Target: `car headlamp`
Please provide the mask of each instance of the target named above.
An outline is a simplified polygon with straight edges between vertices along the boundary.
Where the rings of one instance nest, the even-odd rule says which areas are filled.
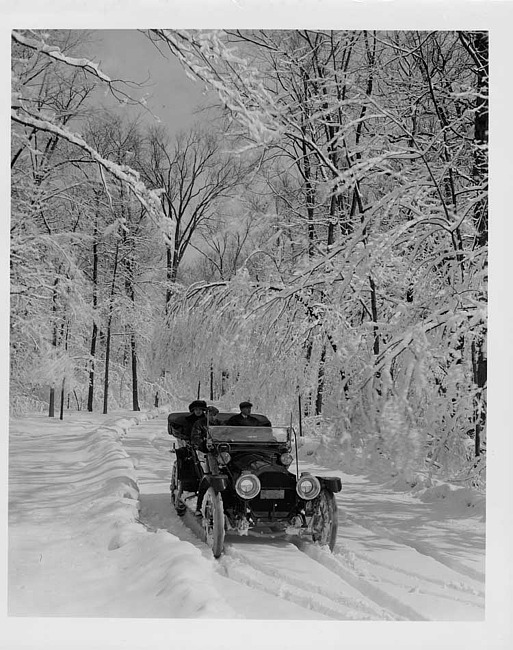
[[[280,457],[280,463],[286,467],[290,466],[293,460],[292,454],[288,453],[282,453]]]
[[[219,455],[219,458],[221,462],[225,465],[228,465],[231,460],[231,456],[229,452],[227,451],[221,451]]]
[[[296,491],[300,498],[307,500],[311,500],[317,497],[320,493],[321,489],[321,485],[319,481],[315,476],[308,474],[303,474],[299,479],[296,484]]]
[[[246,499],[252,499],[259,493],[261,489],[261,485],[260,481],[256,475],[249,473],[244,473],[238,478],[235,484],[235,489],[237,493],[241,498]]]

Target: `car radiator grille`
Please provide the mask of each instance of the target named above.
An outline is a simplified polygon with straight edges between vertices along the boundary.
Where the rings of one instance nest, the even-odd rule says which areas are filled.
[[[295,477],[292,475],[279,472],[264,472],[258,475],[259,477],[262,489],[275,489],[282,488],[295,490]]]
[[[261,492],[257,497],[251,500],[250,505],[252,510],[257,517],[271,520],[276,518],[285,517],[293,510],[296,501],[295,482],[295,477],[291,475],[277,472],[263,472],[259,477],[261,484]]]

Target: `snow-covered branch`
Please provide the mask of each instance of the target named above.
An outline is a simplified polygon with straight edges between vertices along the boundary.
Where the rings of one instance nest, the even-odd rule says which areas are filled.
[[[19,44],[44,54],[50,58],[72,67],[80,68],[104,82],[111,84],[111,79],[99,69],[98,65],[88,59],[71,57],[64,54],[58,46],[48,45],[42,40],[27,37],[19,31],[13,30],[11,34],[12,39]]]
[[[170,220],[164,217],[161,206],[159,192],[155,190],[148,190],[141,180],[138,172],[125,165],[119,165],[103,157],[78,134],[53,122],[30,114],[26,111],[19,109],[12,109],[11,114],[12,120],[21,125],[54,134],[83,150],[104,169],[127,186],[150,215],[159,222],[166,225],[165,235],[170,238],[172,234],[169,229]]]

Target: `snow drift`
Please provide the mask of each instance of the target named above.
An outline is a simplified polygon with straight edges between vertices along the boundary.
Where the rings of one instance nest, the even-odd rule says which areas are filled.
[[[40,415],[11,422],[9,541],[9,614],[30,616],[177,617],[214,618],[235,617],[235,613],[219,599],[219,594],[210,583],[213,568],[197,548],[181,541],[166,531],[149,532],[138,520],[139,492],[134,465],[121,443],[121,438],[129,427],[152,416],[142,413],[127,417],[111,418],[100,424],[98,416],[80,414],[60,423]]]

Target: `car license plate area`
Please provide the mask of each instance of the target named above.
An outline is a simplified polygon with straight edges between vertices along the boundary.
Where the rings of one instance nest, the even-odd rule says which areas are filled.
[[[285,493],[284,489],[262,489],[260,495],[260,499],[284,499]]]

